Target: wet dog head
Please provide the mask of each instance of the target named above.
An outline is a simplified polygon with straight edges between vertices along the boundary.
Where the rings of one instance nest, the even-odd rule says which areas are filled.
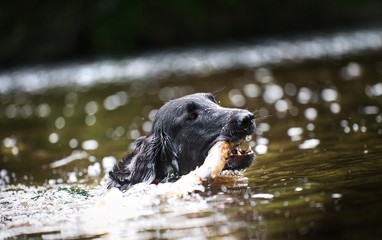
[[[170,175],[177,175],[186,174],[202,164],[207,155],[210,148],[218,141],[228,141],[231,145],[230,154],[225,169],[233,170],[238,169],[244,169],[250,166],[254,159],[255,155],[251,149],[244,150],[237,148],[245,139],[247,135],[253,135],[255,128],[254,114],[246,110],[233,108],[225,108],[219,105],[212,94],[206,93],[198,93],[186,96],[168,102],[158,110],[157,114],[154,120],[152,130],[147,136],[137,139],[135,148],[133,152],[119,163],[109,175],[116,187],[127,186],[140,182],[148,182],[161,181]]]
[[[226,141],[231,143],[233,148],[239,145],[245,140],[246,136],[253,134],[255,128],[254,115],[247,110],[221,107],[216,101],[212,94],[198,93],[173,100],[164,105],[158,112],[153,125],[153,132],[164,132],[172,141],[174,152],[177,157],[177,162],[180,173],[184,174],[194,169],[202,164],[210,148],[218,141]],[[231,156],[227,164],[226,169],[242,169],[248,167],[252,162],[254,158],[254,153],[250,150],[241,150],[234,148],[231,151]]]

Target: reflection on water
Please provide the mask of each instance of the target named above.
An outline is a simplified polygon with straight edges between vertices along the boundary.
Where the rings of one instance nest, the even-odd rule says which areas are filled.
[[[145,63],[153,64],[158,55],[134,59],[136,72],[127,70],[147,80],[135,80],[131,75],[120,75],[114,67],[103,65],[81,65],[50,70],[32,69],[0,76],[2,83],[8,77],[20,80],[2,86],[0,115],[1,133],[0,178],[1,194],[0,238],[8,236],[51,238],[89,238],[93,237],[143,239],[196,237],[221,237],[263,239],[310,238],[327,239],[372,239],[380,236],[379,218],[382,213],[380,184],[382,180],[382,60],[378,51],[346,56],[342,54],[381,47],[381,34],[377,31],[364,31],[316,38],[291,42],[275,42],[272,46],[259,44],[252,48],[239,47],[195,51],[193,60],[207,59],[197,65],[189,65],[190,69],[208,69],[213,62],[219,71],[198,75],[160,75],[161,80],[148,80],[155,69],[148,75]],[[99,184],[103,176],[131,146],[133,140],[148,133],[158,109],[168,99],[199,91],[218,91],[217,98],[222,106],[246,108],[256,113],[258,126],[254,137],[247,139],[258,155],[256,162],[241,176],[222,176],[217,183],[206,186],[206,192],[194,194],[187,199],[168,199],[150,193],[155,186],[141,186],[124,196],[132,202],[129,210],[116,212],[109,225],[101,218],[104,228],[95,228],[89,220],[79,224],[78,219],[84,216],[99,199]],[[82,85],[77,79],[92,84],[86,87],[70,86],[42,91],[28,91],[35,89],[23,82],[25,77],[32,78],[38,89],[61,86],[59,79],[69,77],[66,83]],[[249,62],[243,56],[261,55],[259,62]],[[98,76],[104,81],[98,83],[96,69],[107,72]],[[326,55],[343,57],[335,59],[317,59]],[[181,51],[167,56],[180,57],[185,53]],[[219,62],[214,62],[207,56],[219,56]],[[178,66],[187,66],[189,59],[185,58]],[[316,59],[298,64],[293,60]],[[163,66],[170,66],[168,60],[164,59]],[[69,70],[78,73],[68,77]],[[294,61],[275,64],[285,59]],[[170,68],[171,73],[178,73],[176,68]],[[26,91],[10,91],[16,87]],[[63,74],[53,78],[60,70]],[[127,67],[120,62],[119,68]]]
[[[187,50],[178,49],[174,51],[167,51],[118,61],[108,60],[85,64],[81,64],[52,68],[33,68],[0,74],[0,93],[5,93],[14,90],[35,91],[49,88],[72,85],[87,86],[99,83],[108,83],[141,79],[164,79],[173,75],[180,76],[193,74],[202,76],[231,69],[257,67],[269,64],[278,64],[288,62],[297,62],[328,57],[333,57],[337,58],[343,55],[369,50],[373,51],[382,48],[382,29],[370,29],[312,37],[308,37],[290,40],[267,40],[266,44],[251,43],[222,46],[214,48],[199,48]],[[342,68],[341,73],[345,79],[351,79],[360,74],[360,67],[355,63],[351,62]],[[268,82],[267,70],[265,69],[255,74],[266,76],[256,78],[262,83]]]

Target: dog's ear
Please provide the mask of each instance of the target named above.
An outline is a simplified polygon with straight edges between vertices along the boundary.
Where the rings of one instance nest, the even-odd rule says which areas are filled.
[[[143,139],[140,139],[136,146],[139,150],[134,157],[131,162],[129,168],[131,172],[130,179],[130,185],[132,185],[141,182],[151,183],[155,180],[161,180],[166,177],[170,174],[177,174],[179,169],[178,165],[176,149],[172,142],[173,142],[169,136],[162,132],[154,132],[149,135]]]
[[[130,164],[127,166],[130,171],[130,175],[129,180],[131,185],[142,182],[151,183],[155,180],[156,174],[155,172],[156,162],[160,161],[160,157],[161,143],[160,138],[156,134],[152,134],[145,137],[139,139],[135,146],[136,148],[134,149],[135,155],[131,160]]]
[[[155,173],[154,164],[156,160],[156,156],[158,151],[155,150],[158,146],[159,143],[154,136],[142,136],[135,140],[134,144],[134,148],[132,152],[128,155],[122,158],[120,162],[114,166],[113,170],[109,172],[109,178],[110,180],[107,185],[109,189],[113,187],[119,188],[122,191],[126,190],[136,183],[143,182],[151,183],[155,178]]]
[[[176,147],[174,145],[172,139],[168,135],[161,131],[152,133],[143,140],[142,139],[142,143],[135,145],[140,148],[135,160],[131,162],[132,166],[130,166],[131,174],[131,179],[130,177],[131,184],[142,182],[152,183],[155,179],[156,180],[160,181],[168,176],[168,175],[173,174],[177,175],[179,173],[178,158]]]
[[[156,162],[156,172],[157,178],[161,180],[169,176],[170,175],[178,175],[179,173],[178,156],[178,151],[176,147],[173,142],[174,142],[168,135],[163,132],[160,133],[161,144],[160,161]]]
[[[172,142],[171,138],[163,132],[154,132],[145,137],[141,137],[136,140],[134,149],[132,153],[126,157],[114,167],[113,171],[109,172],[110,181],[107,188],[116,187],[123,191],[135,184],[142,182],[151,183],[155,181],[156,179],[160,181],[165,178],[170,174],[174,174],[177,175],[179,171],[176,149]]]

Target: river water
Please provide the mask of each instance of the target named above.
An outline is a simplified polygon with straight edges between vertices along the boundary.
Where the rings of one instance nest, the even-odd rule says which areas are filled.
[[[119,60],[107,60],[58,66],[38,66],[0,73],[1,92],[0,99],[0,165],[0,238],[21,239],[82,239],[86,238],[167,239],[189,238],[193,239],[216,238],[242,239],[379,239],[382,233],[380,225],[382,191],[380,187],[382,180],[382,35],[380,28],[288,39],[267,39],[259,42],[190,49],[176,49]],[[180,199],[169,199],[153,193],[156,186],[140,185],[124,194],[125,207],[99,213],[97,217],[91,218],[95,205],[100,199],[102,177],[122,155],[131,149],[132,142],[149,131],[157,109],[167,100],[199,91],[216,93],[216,97],[222,106],[245,108],[255,113],[258,129],[249,143],[258,154],[255,163],[243,173],[227,173],[216,182],[205,186],[205,191]]]

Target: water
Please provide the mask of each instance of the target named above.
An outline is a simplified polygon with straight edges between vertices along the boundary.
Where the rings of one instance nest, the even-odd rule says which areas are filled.
[[[300,44],[307,39],[297,39],[294,50],[295,54],[288,58],[282,57],[277,61],[240,62],[231,55],[223,57],[230,64],[216,63],[216,69],[201,72],[196,70],[181,74],[170,68],[167,73],[154,77],[148,74],[135,78],[131,75],[99,79],[93,77],[91,69],[87,75],[87,84],[82,84],[71,75],[66,83],[52,80],[52,86],[43,76],[50,78],[61,69],[83,69],[83,65],[55,69],[45,68],[22,70],[1,75],[2,82],[8,77],[16,79],[20,76],[34,76],[35,83],[31,86],[20,80],[2,89],[0,115],[1,132],[0,181],[1,190],[0,203],[1,212],[0,221],[0,238],[37,239],[125,238],[134,239],[175,238],[283,239],[378,239],[382,232],[380,227],[382,167],[382,63],[378,39],[380,32],[374,31],[374,42],[368,48],[345,44],[347,51],[306,56],[302,53],[312,45]],[[168,99],[199,91],[217,91],[217,98],[223,106],[246,108],[256,113],[258,129],[255,136],[248,141],[258,154],[256,161],[242,176],[220,178],[218,182],[207,186],[205,192],[194,194],[184,199],[169,199],[155,192],[156,186],[140,186],[126,193],[119,208],[113,212],[100,212],[98,216],[90,220],[99,197],[101,179],[114,162],[129,150],[133,140],[149,131],[157,109]],[[342,36],[342,42],[358,42],[354,36],[362,36],[357,32],[312,38],[330,41]],[[266,53],[260,56],[274,56],[270,50],[291,42],[282,40],[255,46]],[[252,48],[232,46],[230,52],[250,52]],[[184,50],[172,54],[190,52],[196,54],[201,51]],[[59,74],[56,79],[66,78]],[[209,50],[215,53],[222,50]]]
[[[134,80],[161,79],[167,78],[173,75],[180,77],[186,75],[205,75],[234,69],[260,67],[267,64],[278,64],[292,61],[297,62],[328,57],[337,58],[347,54],[360,52],[369,50],[374,51],[382,47],[382,29],[377,29],[358,30],[350,32],[340,32],[329,34],[318,34],[314,36],[302,36],[292,39],[269,39],[258,42],[239,43],[228,45],[219,45],[189,49],[175,49],[128,58],[121,60],[106,60],[89,63],[80,63],[54,67],[33,67],[20,70],[7,72],[0,74],[0,92],[4,93],[14,90],[35,91],[69,85],[88,86],[97,83],[124,82]]]

